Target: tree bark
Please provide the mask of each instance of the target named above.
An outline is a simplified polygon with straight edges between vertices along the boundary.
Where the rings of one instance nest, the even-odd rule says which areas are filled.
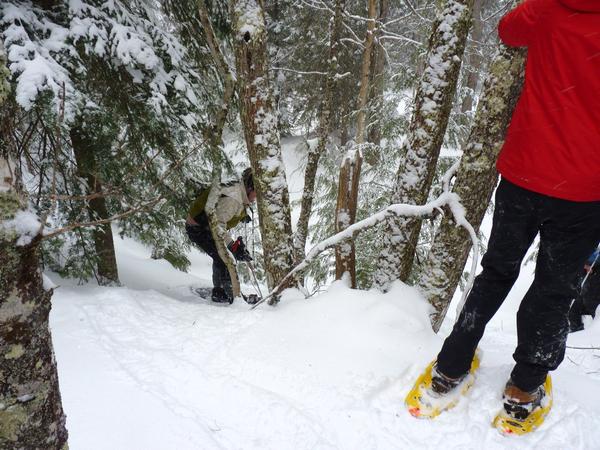
[[[5,227],[26,204],[21,193],[15,189],[19,185],[14,174],[14,167],[11,163],[4,147],[0,159],[0,241],[0,449],[67,449],[67,433],[60,395],[56,365],[48,322],[52,290],[44,290],[38,255],[39,240],[35,238],[28,245],[17,245],[18,237],[15,231]],[[3,50],[0,44],[0,109],[9,92],[7,81],[9,75],[5,67],[6,61]],[[2,136],[5,145],[9,141]]]
[[[81,126],[75,125],[70,130],[71,141],[79,175],[86,179],[88,187],[88,194],[102,194],[103,190],[101,181],[98,175],[95,160],[95,153],[99,150],[97,141],[92,137],[88,136]],[[97,261],[97,281],[100,286],[119,285],[119,279],[112,229],[110,222],[94,227],[93,236]],[[87,207],[90,220],[106,219],[110,217],[104,195],[100,195],[88,201]]]
[[[441,13],[435,21],[429,43],[428,61],[416,93],[414,109],[407,138],[402,149],[404,157],[398,171],[392,198],[394,203],[423,204],[427,200],[447,126],[458,79],[463,54],[471,21],[473,0],[446,0]],[[380,269],[375,273],[374,284],[384,289],[395,279],[406,281],[411,273],[422,221],[414,218],[391,219],[387,224],[384,252],[380,256]]]
[[[495,163],[503,143],[513,110],[521,91],[524,72],[525,51],[513,49],[501,45],[499,52],[491,64],[489,72],[477,110],[474,123],[461,160],[453,190],[459,196],[466,211],[466,218],[477,232],[483,219],[497,181]],[[417,284],[435,310],[431,317],[433,329],[437,332],[445,316],[459,281],[471,247],[471,240],[464,228],[456,226],[451,217],[445,215],[436,233],[432,247],[419,273]]]
[[[226,231],[220,227],[215,214],[215,207],[220,196],[221,182],[221,166],[223,150],[223,133],[230,107],[235,91],[235,85],[234,76],[224,57],[223,53],[211,23],[205,0],[197,0],[199,15],[210,50],[223,84],[222,101],[214,115],[214,121],[203,135],[209,144],[210,150],[213,155],[213,177],[211,189],[205,208],[211,232],[214,237],[217,250],[219,255],[226,265],[232,284],[233,297],[241,297],[241,289],[235,261],[231,254],[227,249],[224,242]]]
[[[265,258],[268,287],[274,287],[293,267],[293,250],[288,187],[281,152],[280,140],[272,86],[268,71],[267,33],[265,24],[263,4],[261,0],[231,0],[231,7],[237,75],[241,106],[240,111],[246,143],[253,172],[257,198],[261,234]]]
[[[371,86],[371,100],[374,106],[371,112],[372,120],[372,124],[368,131],[368,141],[378,146],[381,144],[381,120],[380,118],[384,103],[385,71],[385,51],[382,43],[379,39],[382,34],[382,26],[386,23],[389,11],[389,0],[380,0],[379,7],[378,26],[376,31],[377,41],[373,48]]]
[[[314,196],[314,190],[319,161],[325,150],[331,129],[331,122],[333,103],[333,97],[336,81],[336,76],[339,66],[337,57],[343,17],[345,6],[345,0],[336,0],[335,11],[332,21],[330,32],[329,59],[328,70],[323,93],[323,101],[321,105],[318,133],[318,140],[316,148],[309,148],[308,158],[305,173],[303,194],[301,204],[301,210],[294,237],[295,257],[296,263],[304,258],[307,238],[309,220],[311,215]]]
[[[482,4],[484,0],[474,0],[473,11],[473,24],[470,35],[471,39],[471,48],[468,55],[469,67],[465,82],[465,94],[462,102],[461,109],[462,113],[468,113],[473,109],[475,97],[477,92],[477,88],[479,84],[481,70],[483,61],[481,55],[481,41],[483,37],[483,23],[481,17]]]
[[[335,214],[335,232],[340,232],[355,222],[358,202],[358,189],[363,157],[360,145],[365,143],[367,110],[371,64],[371,57],[373,52],[374,34],[376,25],[377,5],[376,0],[369,0],[368,7],[368,18],[361,70],[360,85],[357,104],[357,128],[355,140],[356,149],[346,156],[340,168],[337,203]],[[340,279],[346,271],[350,274],[351,287],[356,289],[355,248],[354,241],[350,239],[341,243],[335,248],[336,266],[336,279]]]
[[[357,197],[362,161],[362,156],[358,150],[352,154],[347,155],[340,168],[336,214],[335,231],[338,233],[343,231],[355,222],[357,209]],[[345,273],[349,273],[350,277],[351,287],[356,289],[355,246],[353,239],[348,239],[343,241],[335,247],[336,266],[336,279],[340,280]]]

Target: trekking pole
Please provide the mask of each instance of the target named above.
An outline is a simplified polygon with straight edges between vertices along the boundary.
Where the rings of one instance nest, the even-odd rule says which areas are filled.
[[[256,275],[254,267],[251,261],[246,261],[246,263],[248,267],[249,268],[254,280],[254,285],[262,300],[263,295],[260,289],[258,281]]]
[[[586,275],[583,280],[580,287],[582,288],[587,280],[593,269],[600,256],[600,251],[596,256],[590,267],[590,269],[586,274]]]

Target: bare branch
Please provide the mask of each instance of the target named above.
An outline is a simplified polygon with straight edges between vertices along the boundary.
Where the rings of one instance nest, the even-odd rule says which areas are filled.
[[[425,218],[429,217],[446,206],[450,209],[455,218],[457,224],[463,225],[466,221],[457,195],[449,192],[445,192],[434,200],[424,205],[394,204],[379,212],[367,218],[353,224],[344,230],[326,239],[313,247],[308,253],[304,260],[299,264],[283,278],[279,285],[274,288],[269,294],[251,308],[252,310],[265,301],[268,301],[270,305],[273,299],[279,295],[285,289],[289,287],[291,282],[297,274],[306,270],[311,262],[324,251],[337,245],[344,240],[355,237],[356,235],[385,221],[391,217],[411,216]]]
[[[94,221],[84,222],[72,224],[62,228],[55,230],[50,233],[42,235],[41,239],[48,239],[75,229],[100,225],[113,222],[114,221],[126,217],[135,213],[144,211],[156,205],[159,201],[163,200],[162,196],[158,196],[152,200],[141,205],[135,208],[132,208],[124,212],[105,219]]]

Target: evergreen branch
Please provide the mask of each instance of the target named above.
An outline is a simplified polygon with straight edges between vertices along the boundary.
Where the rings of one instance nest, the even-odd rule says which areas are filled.
[[[56,185],[58,165],[58,152],[62,150],[62,126],[64,119],[66,87],[63,81],[59,106],[58,117],[56,125],[56,133],[57,145],[52,147],[54,151],[52,180],[51,189],[52,195],[56,196]],[[40,225],[37,233],[38,235],[42,234],[46,222],[49,216],[56,206],[56,200],[52,198],[50,207],[40,219]]]

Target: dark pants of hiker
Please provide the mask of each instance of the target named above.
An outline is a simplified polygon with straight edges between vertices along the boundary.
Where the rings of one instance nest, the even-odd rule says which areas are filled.
[[[597,307],[600,303],[600,264],[597,263],[594,268],[585,281],[578,296],[573,303],[569,315],[570,319],[581,322],[581,316],[586,315],[590,315],[594,318]],[[583,282],[585,275],[581,279]]]
[[[233,299],[232,284],[228,270],[225,264],[219,255],[207,221],[200,221],[198,225],[186,225],[186,231],[190,240],[200,247],[203,250],[213,259],[212,274],[212,279],[214,288],[222,288],[228,299]]]
[[[453,378],[461,376],[468,371],[476,348],[483,334],[486,325],[502,304],[518,276],[522,260],[537,234],[541,235],[533,283],[522,300],[517,316],[518,345],[513,356],[517,362],[510,376],[517,387],[526,391],[532,391],[544,382],[548,371],[556,369],[564,358],[566,340],[569,330],[568,314],[571,302],[578,292],[577,280],[583,264],[597,242],[599,230],[600,202],[572,202],[535,193],[519,187],[503,179],[496,192],[493,224],[487,251],[482,260],[483,271],[477,278],[451,333],[446,340],[438,356],[438,368],[444,374]]]

